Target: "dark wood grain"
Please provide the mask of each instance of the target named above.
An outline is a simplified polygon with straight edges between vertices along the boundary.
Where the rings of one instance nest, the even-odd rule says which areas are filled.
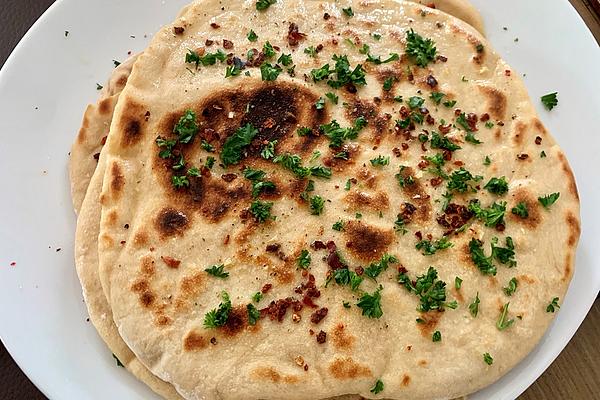
[[[573,339],[557,359],[541,377],[518,399],[522,400],[538,400],[542,399],[567,400],[600,399],[600,299],[596,301],[591,311]],[[0,9],[0,67],[4,63],[11,51],[38,16],[52,4],[54,0],[3,0]],[[46,400],[45,396],[31,383],[14,362],[0,343],[0,400]],[[592,32],[596,39],[600,44],[600,0],[570,0]]]

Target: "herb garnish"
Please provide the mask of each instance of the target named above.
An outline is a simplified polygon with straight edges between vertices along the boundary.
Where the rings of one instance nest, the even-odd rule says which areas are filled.
[[[484,187],[484,189],[486,189],[491,193],[498,195],[502,195],[508,192],[508,182],[507,182],[505,177],[497,178],[493,178],[492,177]]]
[[[435,241],[426,240],[422,240],[417,243],[415,247],[418,250],[422,250],[422,255],[431,255],[435,254],[439,250],[447,249],[454,245],[446,238],[448,237],[444,237],[440,239]]]
[[[396,53],[390,53],[389,57],[385,60],[381,60],[381,56],[372,56],[371,54],[367,54],[367,58],[366,61],[369,62],[379,65],[387,63],[394,61],[399,60],[399,55]]]
[[[551,302],[548,306],[547,305],[546,312],[553,313],[555,312],[555,309],[560,309],[560,305],[558,303],[559,299],[558,297],[554,297]]]
[[[226,278],[229,276],[229,272],[225,271],[224,268],[225,268],[224,264],[219,264],[221,265],[214,265],[203,270],[209,274],[219,278]]]
[[[477,291],[476,297],[473,302],[469,305],[469,310],[470,312],[473,317],[477,317],[479,309],[480,300],[478,294],[479,294]]]
[[[371,393],[376,394],[377,394],[383,391],[384,389],[384,383],[380,380],[382,379],[378,379],[370,390]]]
[[[558,93],[557,92],[553,92],[545,95],[541,97],[541,101],[544,106],[547,110],[552,110],[558,103],[557,95]]]
[[[497,246],[498,238],[495,237],[491,239],[492,257],[494,258],[502,264],[506,265],[510,268],[515,267],[517,263],[514,258],[515,256],[514,248],[514,244],[512,239],[509,235],[505,240],[505,242],[507,247],[505,248]]]
[[[504,224],[504,216],[506,208],[506,202],[500,202],[498,203],[494,202],[488,209],[481,208],[479,201],[475,199],[470,201],[468,208],[472,213],[488,227],[495,227],[500,224]]]
[[[527,204],[524,202],[519,202],[516,206],[511,209],[512,214],[514,214],[522,218],[527,218],[529,214],[528,213]]]
[[[385,91],[389,91],[391,90],[395,79],[393,78],[395,77],[389,77],[385,79],[383,85],[383,90]]]
[[[243,127],[238,128],[233,135],[227,138],[227,139],[223,145],[220,156],[222,161],[225,166],[236,164],[242,159],[242,150],[249,145],[258,133],[258,130],[254,128],[252,124],[248,123]]]
[[[379,155],[379,156],[375,158],[370,160],[371,165],[375,167],[380,167],[384,166],[389,165],[390,159],[390,157],[388,156]]]
[[[271,209],[274,203],[258,200],[256,200],[251,203],[250,209],[250,213],[254,216],[256,221],[260,223],[264,222],[268,219],[275,218],[271,214]]]
[[[461,147],[457,145],[445,136],[441,135],[433,131],[431,141],[431,148],[438,149],[438,148],[450,151],[453,151],[461,149]]]
[[[287,55],[282,53],[278,59],[276,61],[284,66],[290,66],[293,62],[293,60],[291,54],[287,54]]]
[[[516,278],[514,277],[509,281],[507,286],[503,288],[504,293],[508,296],[512,296],[515,292],[517,288],[518,284],[518,282]]]
[[[473,183],[478,182],[484,178],[478,175],[474,176],[468,171],[462,167],[458,170],[456,170],[450,175],[448,185],[447,183],[447,188],[449,192],[454,192],[465,193],[468,189],[474,192],[477,190],[473,187]]]
[[[261,75],[261,79],[264,81],[272,81],[276,80],[279,75],[282,71],[281,67],[277,65],[274,66],[270,64],[265,62],[260,67]]]
[[[180,118],[177,124],[173,127],[173,132],[179,136],[179,142],[183,144],[187,144],[191,142],[197,133],[198,131],[198,125],[196,121],[196,115],[193,111],[188,109],[184,111],[184,114]]]
[[[371,263],[364,271],[365,275],[366,275],[374,280],[384,271],[388,269],[389,264],[398,263],[398,260],[394,255],[384,254],[378,262]]]
[[[173,175],[171,181],[173,186],[177,189],[185,187],[189,187],[190,183],[188,178],[184,175],[185,176],[179,176]]]
[[[248,321],[249,325],[255,325],[260,318],[260,313],[258,309],[252,304],[247,304]]]
[[[267,160],[272,159],[275,155],[275,145],[276,145],[278,141],[277,140],[273,140],[273,141],[268,142],[263,148],[260,153],[262,158]]]
[[[347,16],[349,17],[353,17],[354,15],[354,13],[351,7],[347,7],[349,8],[342,8],[343,13]]]
[[[308,269],[311,263],[311,257],[309,251],[305,249],[303,249],[298,259],[297,260],[297,264],[299,268],[304,269]]]
[[[257,303],[259,303],[263,296],[262,292],[258,291],[252,295],[252,300]]]
[[[509,327],[514,323],[514,319],[507,320],[507,315],[510,302],[509,302],[504,305],[501,313],[497,321],[496,326],[499,330],[503,330]]]
[[[442,99],[445,95],[444,93],[440,92],[432,92],[429,98],[437,105],[439,105]]]
[[[257,0],[256,3],[256,10],[261,11],[268,9],[271,5],[275,4],[277,0]]]
[[[311,197],[309,201],[310,205],[309,205],[311,212],[312,215],[321,215],[323,211],[324,205],[324,199],[320,196],[316,195]]]
[[[356,305],[362,309],[362,315],[371,318],[380,318],[383,314],[381,307],[381,295],[380,293],[383,288],[381,285],[379,287],[372,295],[368,293],[363,294]]]
[[[336,62],[334,70],[329,70],[329,64],[327,64],[318,69],[314,69],[310,72],[315,82],[328,79],[327,84],[334,88],[339,88],[347,84],[362,85],[366,85],[365,74],[361,64],[359,64],[351,71],[350,66],[347,56],[343,55],[344,56],[333,55],[332,59]],[[332,74],[335,74],[335,79],[329,79]]]
[[[455,279],[455,289],[457,290],[461,289],[462,284],[463,280],[460,277],[456,276]]]
[[[232,308],[230,298],[227,292],[223,291],[221,295],[222,301],[219,305],[217,309],[213,309],[206,314],[204,318],[204,328],[214,328],[224,326],[226,323]]]
[[[352,140],[357,138],[360,131],[365,127],[367,123],[364,117],[358,117],[355,121],[353,126],[348,128],[342,128],[336,120],[332,120],[329,124],[320,125],[320,129],[323,133],[330,141],[330,147],[336,148],[341,147],[345,140]]]
[[[432,341],[435,342],[440,342],[442,338],[441,333],[440,331],[435,331],[432,336]]]
[[[483,358],[484,362],[488,365],[492,365],[493,364],[493,360],[492,356],[488,353],[487,352],[483,354]]]
[[[188,50],[188,53],[186,54],[185,61],[187,63],[195,63],[197,69],[201,63],[204,66],[215,65],[217,60],[221,62],[226,61],[226,54],[219,49],[214,53],[206,53],[205,55],[201,56],[193,50]]]
[[[343,220],[338,220],[337,222],[332,225],[332,229],[336,231],[342,231],[344,230],[344,226],[345,224]]]
[[[538,200],[543,207],[547,209],[559,199],[560,194],[561,193],[557,192],[542,197],[538,197]]]
[[[411,30],[406,32],[406,39],[407,43],[406,48],[406,52],[418,66],[423,67],[427,66],[427,64],[435,59],[437,50],[435,46],[435,42],[430,39],[425,39],[411,28]]]
[[[247,34],[247,38],[250,42],[254,42],[257,41],[258,37],[256,33],[252,30],[250,30],[251,31]]]
[[[400,272],[396,280],[410,292],[415,293],[420,299],[420,304],[417,310],[421,312],[426,312],[432,310],[444,311],[445,307],[456,308],[458,304],[454,301],[446,304],[446,283],[438,279],[438,274],[436,269],[430,266],[426,274],[420,276],[413,282],[406,272]]]
[[[469,247],[471,258],[473,262],[483,274],[488,275],[496,275],[497,270],[496,269],[492,262],[492,256],[486,257],[483,251],[482,242],[474,238],[469,242]]]

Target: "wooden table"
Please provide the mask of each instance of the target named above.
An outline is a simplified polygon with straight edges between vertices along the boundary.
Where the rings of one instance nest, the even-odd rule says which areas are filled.
[[[518,399],[523,400],[589,400],[600,399],[600,298],[595,303],[586,319],[572,340],[558,358],[538,380]],[[2,65],[14,46],[37,17],[51,4],[54,0],[2,0],[3,4],[0,10],[0,65]],[[0,343],[0,400],[46,400],[45,396],[38,391],[11,359],[4,347]],[[570,0],[594,35],[600,44],[600,0]]]

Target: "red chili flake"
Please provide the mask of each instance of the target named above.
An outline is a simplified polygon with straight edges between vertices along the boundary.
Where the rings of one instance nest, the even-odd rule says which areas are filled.
[[[487,122],[490,118],[489,114],[487,113],[485,113],[481,115],[480,120],[483,122]]]
[[[288,42],[290,46],[297,46],[300,40],[302,40],[306,38],[306,34],[299,32],[298,24],[294,23],[290,23],[288,30],[288,34],[287,36]]]
[[[455,117],[456,115],[457,117],[461,115],[462,111],[462,110],[457,108],[457,109],[454,110]]]
[[[261,316],[266,315],[272,320],[276,320],[282,322],[284,318],[288,308],[292,303],[294,299],[290,298],[280,299],[276,301],[271,302],[268,307],[261,310]]]
[[[305,364],[303,368],[304,368],[304,371],[308,371],[309,367],[308,364]]]
[[[507,76],[511,76],[511,71],[509,70],[505,70],[505,75]]]
[[[177,26],[173,28],[173,31],[175,35],[180,35],[184,33],[185,29],[186,28],[181,27],[177,27]]]
[[[101,145],[103,146],[105,145],[107,140],[107,136],[104,136],[101,140]]]
[[[445,161],[450,161],[452,158],[452,152],[448,150],[444,150],[442,154]]]
[[[435,119],[429,114],[428,113],[426,118],[427,119],[425,119],[428,125],[434,125],[435,123]]]
[[[454,165],[459,167],[464,166],[464,162],[459,160],[457,160],[453,162]]]
[[[205,45],[207,46],[211,46],[215,43],[214,42],[213,40],[208,39],[205,41]]]
[[[400,212],[398,215],[401,217],[405,224],[407,224],[411,222],[412,216],[415,212],[416,211],[416,207],[410,203],[406,202],[404,202],[400,207]]]
[[[440,177],[435,177],[430,180],[432,187],[436,187],[440,185],[443,181],[444,180]]]
[[[401,264],[398,268],[398,272],[401,274],[404,274],[408,272],[408,270],[402,265]]]
[[[317,343],[322,344],[326,342],[326,332],[325,332],[321,330],[317,335],[316,337]]]
[[[177,269],[181,263],[181,261],[171,257],[167,256],[161,256],[161,258],[166,265],[170,268],[175,269]]]
[[[433,75],[428,75],[426,79],[426,81],[427,85],[431,87],[431,88],[435,88],[438,84],[438,82]]]
[[[220,24],[219,26],[218,24],[213,22],[213,23],[210,24],[210,25],[213,29],[217,29],[220,28]]]
[[[438,60],[442,62],[447,62],[448,58],[442,55],[438,55],[437,57],[437,61]]]
[[[478,131],[478,129],[476,125],[478,121],[478,119],[477,115],[473,113],[469,113],[466,117],[467,122],[469,126],[469,127],[473,132]]]
[[[526,160],[529,156],[529,155],[525,153],[522,153],[518,155],[517,158],[521,160]]]
[[[276,252],[280,249],[281,245],[277,243],[271,243],[273,244],[268,244],[266,247],[266,251],[271,253],[275,253]]]
[[[421,232],[420,231],[416,231],[418,232],[415,232],[415,236],[416,236],[418,240],[422,240],[423,237]]]
[[[505,125],[503,121],[500,121],[496,123],[498,124],[496,125],[500,126],[504,126]]]
[[[425,160],[421,160],[418,164],[418,168],[422,170],[426,169],[430,164],[429,161]]]
[[[359,266],[355,268],[355,271],[357,275],[362,276],[364,273],[364,268],[361,266]]]
[[[324,307],[316,311],[311,315],[311,322],[315,324],[319,323],[327,316],[328,312],[328,308]]]
[[[401,157],[402,154],[399,148],[395,147],[392,150],[393,154],[397,157]]]
[[[330,18],[330,14],[328,13],[324,13],[323,17],[325,21],[326,20],[329,20]]]
[[[14,261],[10,263],[10,266],[14,267],[15,265],[16,267],[16,261],[15,263]]]
[[[311,244],[311,248],[314,248],[312,249],[317,250],[326,249],[327,247],[324,242],[320,241],[315,241]]]
[[[230,183],[231,182],[237,178],[237,174],[233,173],[227,173],[229,174],[225,174],[221,175],[221,179],[226,182]]]
[[[495,228],[496,228],[497,231],[502,232],[505,230],[505,225],[501,223],[500,223],[498,224],[497,224]]]
[[[226,49],[232,49],[234,46],[233,42],[229,40],[225,39],[223,39],[223,48]]]
[[[223,244],[226,245],[229,243],[230,239],[230,235],[228,235],[230,234],[226,235],[225,240],[224,238]]]
[[[302,303],[311,308],[316,308],[318,307],[308,295],[304,295],[302,301]]]
[[[263,286],[261,290],[261,293],[265,294],[272,288],[272,284],[268,283],[264,285]]]
[[[542,138],[540,136],[536,136],[535,140],[535,144],[538,145],[540,145],[542,142]]]
[[[409,149],[409,145],[406,143],[402,143],[401,146],[403,150],[407,150]]]
[[[99,160],[100,153],[95,153],[93,156],[93,157],[95,160]]]
[[[438,128],[442,134],[446,134],[449,133],[452,127],[452,124],[448,124],[447,126],[441,125],[438,126]]]
[[[473,213],[465,206],[452,203],[450,203],[446,208],[443,215],[440,215],[436,220],[442,227],[447,228],[453,228],[450,232],[461,227],[469,221],[473,217]]]

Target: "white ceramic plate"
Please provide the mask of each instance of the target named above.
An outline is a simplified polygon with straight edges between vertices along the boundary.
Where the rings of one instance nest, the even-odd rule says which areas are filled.
[[[98,337],[86,314],[72,256],[75,219],[71,206],[67,169],[68,151],[79,126],[86,103],[96,99],[96,82],[103,83],[113,67],[112,59],[125,59],[128,51],[141,51],[159,27],[173,19],[187,0],[58,0],[25,36],[0,73],[0,181],[3,189],[0,198],[0,337],[17,362],[38,387],[52,399],[145,399],[156,398],[150,391],[121,368],[117,368],[111,354]],[[472,0],[483,13],[489,38],[494,46],[517,71],[526,74],[525,81],[542,119],[566,152],[576,175],[582,202],[582,235],[574,278],[558,316],[538,347],[516,368],[495,384],[472,396],[472,400],[513,399],[528,387],[550,364],[565,346],[581,323],[600,290],[600,257],[593,252],[600,247],[600,181],[597,176],[600,143],[600,51],[591,34],[567,0]],[[552,91],[559,91],[559,106],[550,113],[543,110],[538,97]]]

